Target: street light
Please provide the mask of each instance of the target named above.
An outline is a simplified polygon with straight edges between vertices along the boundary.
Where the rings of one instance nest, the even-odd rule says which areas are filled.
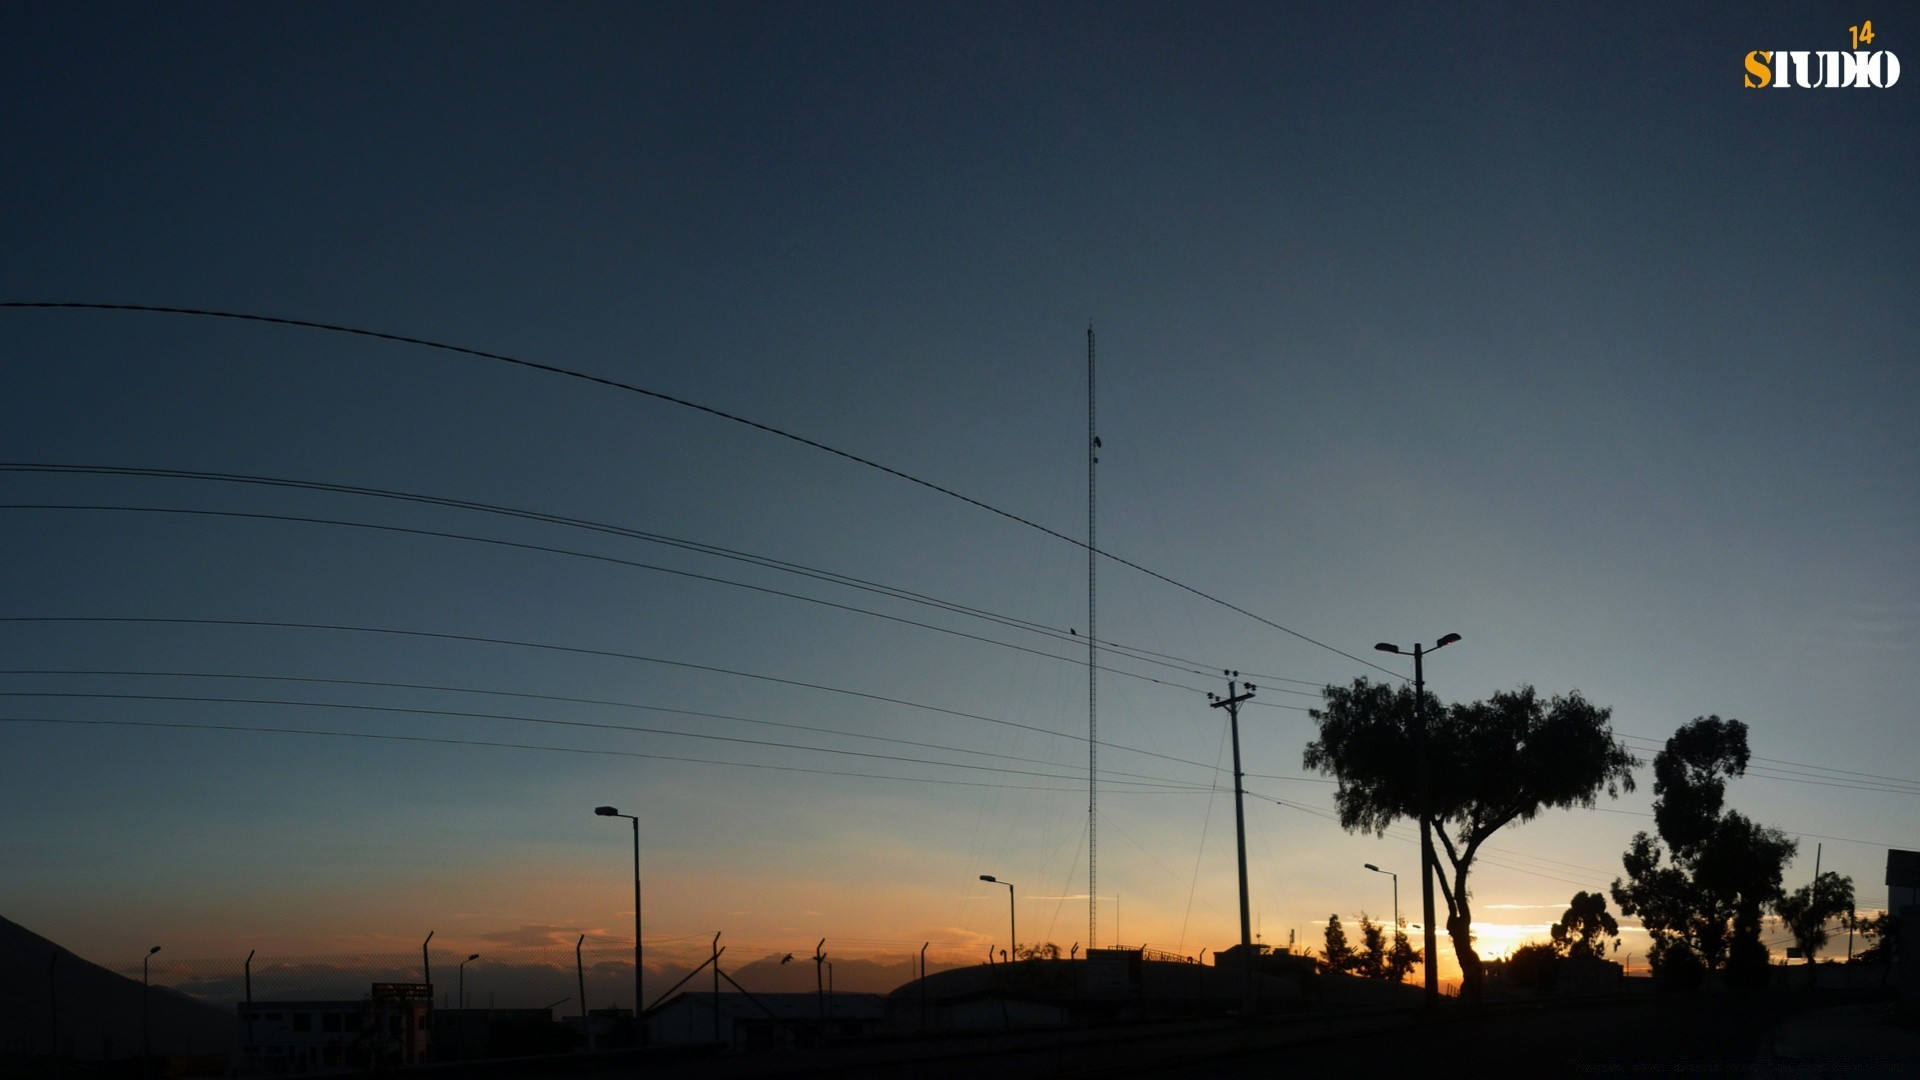
[[[642,962],[643,956],[641,902],[641,888],[638,827],[639,823],[637,816],[621,814],[614,806],[601,806],[594,809],[597,816],[626,818],[632,822],[633,839],[634,894],[635,958],[634,986],[635,990],[635,1002],[634,1011],[636,1031],[636,1045],[640,1041],[641,1015],[644,1005],[642,986]]]
[[[152,955],[160,951],[161,947],[155,944],[143,958],[142,1029],[142,1077],[147,1076],[150,1065],[149,1032],[149,962]]]
[[[1433,874],[1437,869],[1429,823],[1430,797],[1426,728],[1423,712],[1424,683],[1422,659],[1426,651],[1416,642],[1411,653],[1415,663],[1414,719],[1418,761],[1421,852],[1421,875],[1425,957],[1423,967],[1425,980],[1424,998],[1425,1008],[1437,1009],[1439,997],[1436,930],[1434,924]],[[1460,634],[1450,633],[1436,641],[1433,651],[1461,640]],[[1407,655],[1394,644],[1376,643],[1376,650],[1402,655]]]
[[[1010,949],[1012,953],[1017,954],[1017,937],[1014,908],[1014,883],[1000,880],[992,875],[980,875],[980,881],[1005,885],[1009,890]]]
[[[1372,872],[1388,874],[1393,880],[1394,914],[1394,926],[1398,933],[1399,921],[1397,893],[1397,873],[1384,870],[1372,863],[1367,863],[1363,866]]]
[[[466,964],[479,958],[479,953],[470,955],[460,963],[458,972],[459,978],[458,988],[459,998],[459,1007],[463,1010],[467,1008],[464,990],[464,969]]]

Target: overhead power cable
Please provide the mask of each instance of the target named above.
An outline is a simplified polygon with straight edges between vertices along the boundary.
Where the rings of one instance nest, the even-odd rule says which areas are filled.
[[[902,738],[782,721],[768,720],[723,713],[603,699],[406,682],[299,676],[204,672],[113,669],[0,669],[0,676],[61,677],[165,678],[169,679],[261,682],[423,691],[508,698],[634,710],[781,728],[994,758],[1008,758],[1005,752],[978,750]],[[38,696],[18,693],[11,696]]]
[[[1920,789],[1920,779],[1895,777],[1817,765],[1811,763],[1766,757],[1758,755],[1750,755],[1750,761],[1814,771],[1821,774],[1834,774],[1824,779],[1843,779],[1851,777],[1885,782]],[[1664,749],[1667,741],[1642,735],[1622,734],[1621,738],[1626,741],[1644,744],[1649,748]]]
[[[578,550],[447,531],[314,516],[241,511],[123,505],[35,504],[0,504],[0,510],[146,513],[332,526],[393,534],[453,540],[588,560],[707,582],[828,607],[1022,652],[1052,660],[1083,666],[1085,661],[967,632],[821,598],[708,574]],[[1100,665],[1101,670],[1194,693],[1204,693],[1201,689],[1123,669]]]
[[[831,570],[740,549],[581,518],[469,500],[365,486],[237,473],[140,467],[21,462],[0,462],[0,472],[41,473],[185,480],[333,493],[470,511],[549,524],[621,537],[749,564],[969,616],[1080,646],[1087,641],[1074,631],[1064,631],[1042,623]],[[1094,644],[1136,660],[1208,678],[1222,666],[1117,642],[1098,640]],[[1318,682],[1264,674],[1261,678],[1318,687]],[[1275,688],[1281,692],[1318,697],[1318,692]],[[1120,669],[1103,669],[1133,675]]]
[[[1236,604],[1110,552],[1101,551],[1076,538],[957,491],[829,444],[707,405],[615,379],[542,362],[432,340],[357,327],[286,317],[171,306],[65,301],[0,301],[0,308],[21,309],[110,311],[239,321],[323,331],[426,348],[508,364],[640,395],[725,420],[804,445],[895,477],[962,502],[1093,553],[1320,648],[1396,678],[1405,677],[1360,656],[1341,650]]]
[[[282,699],[104,692],[0,691],[0,698],[35,698],[137,701],[272,706],[501,721],[638,734],[659,735],[784,750],[788,750],[1053,779],[1077,779],[1071,775],[1037,772],[1000,764],[988,765],[945,761],[715,734],[629,725],[444,709]],[[1184,786],[1181,781],[1129,773],[1112,774],[1155,785]],[[937,747],[959,753],[978,753],[957,748]]]
[[[395,628],[264,620],[109,616],[0,616],[0,623],[121,624],[183,625],[315,630],[482,644],[659,664],[798,687],[994,724],[1076,742],[1086,742],[1086,737],[1003,719],[904,699],[781,677],[618,651],[489,637]],[[1112,742],[1103,745],[1137,754],[1207,768],[1207,764]]]
[[[1076,795],[1084,788],[1012,784],[857,772],[597,748],[568,747],[459,738],[342,731],[288,727],[116,719],[94,719],[0,716],[0,723],[88,727],[124,727],[192,731],[290,735],[504,749],[657,760],[822,775],[974,787],[1057,792]],[[1208,789],[1143,785],[1126,780],[1118,783],[1127,794],[1204,794]],[[1063,775],[1059,778],[1072,781],[1080,778]]]

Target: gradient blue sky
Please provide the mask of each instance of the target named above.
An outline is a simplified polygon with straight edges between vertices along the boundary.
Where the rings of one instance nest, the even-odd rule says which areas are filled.
[[[1633,6],[1441,5],[21,5],[3,15],[0,299],[170,304],[345,323],[507,353],[682,396],[843,448],[1076,536],[1085,528],[1085,326],[1099,330],[1100,546],[1370,661],[1372,643],[1463,634],[1428,670],[1447,701],[1526,683],[1604,703],[1644,756],[1685,720],[1710,712],[1747,721],[1755,751],[1803,774],[1737,781],[1735,807],[1806,837],[1789,879],[1810,876],[1815,845],[1877,905],[1885,845],[1920,846],[1912,673],[1920,660],[1917,72],[1888,90],[1745,90],[1741,58],[1752,49],[1846,49],[1849,26],[1873,17],[1880,47],[1920,65],[1913,5],[1739,4]],[[631,934],[626,825],[590,815],[603,802],[643,814],[647,933],[769,951],[909,952],[927,939],[966,956],[1004,937],[1005,899],[979,873],[1018,883],[1022,939],[1086,942],[1085,670],[1070,644],[684,551],[460,510],[194,481],[1,472],[4,615],[332,622],[653,656],[906,699],[1051,733],[656,663],[423,638],[186,625],[0,622],[7,717],[303,727],[713,758],[735,765],[268,734],[12,723],[0,730],[0,913],[96,959],[386,948]],[[842,459],[662,402],[493,362],[311,331],[156,315],[0,310],[0,460],[261,474],[475,500],[740,548],[1085,633],[1085,555],[1064,542]],[[1242,724],[1250,788],[1310,809],[1248,801],[1253,902],[1265,941],[1391,903],[1366,861],[1400,869],[1411,912],[1413,845],[1339,831],[1326,785],[1299,773],[1313,686],[1378,672],[1111,563],[1101,571],[1101,637],[1256,674],[1264,689]],[[1198,790],[1103,788],[1099,892],[1120,898],[1120,939],[1190,954],[1237,936],[1230,775],[1117,748],[1225,762],[1216,683],[1127,664],[1180,685],[1102,679],[1102,767]],[[1642,816],[1568,812],[1508,831],[1475,877],[1482,920],[1550,923],[1575,889],[1606,886]],[[581,558],[323,524],[15,506],[110,505],[297,515],[475,534],[721,575],[1054,651],[1061,661],[765,594]],[[267,698],[619,723],[989,766],[971,770],[674,737],[310,706],[153,701],[102,693]],[[669,713],[423,690],[180,677],[186,673],[402,682],[705,711],[964,748],[967,754]],[[748,768],[748,763],[922,778],[889,780]],[[1647,812],[1648,782],[1609,811]]]

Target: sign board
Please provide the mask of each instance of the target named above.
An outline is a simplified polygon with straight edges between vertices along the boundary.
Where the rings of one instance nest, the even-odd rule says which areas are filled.
[[[1129,949],[1088,949],[1085,990],[1090,993],[1128,993],[1138,988],[1142,959],[1140,951]]]
[[[371,987],[372,997],[376,1000],[432,999],[432,985],[425,983],[373,983]]]

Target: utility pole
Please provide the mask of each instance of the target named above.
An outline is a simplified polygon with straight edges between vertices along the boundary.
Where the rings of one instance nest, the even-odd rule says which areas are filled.
[[[1238,729],[1238,713],[1241,704],[1254,697],[1255,687],[1248,682],[1244,693],[1238,691],[1234,679],[1239,675],[1238,671],[1222,671],[1229,679],[1229,694],[1223,698],[1208,692],[1211,708],[1225,708],[1229,714],[1233,749],[1234,788],[1238,857],[1238,873],[1241,949],[1246,972],[1244,1005],[1247,1016],[1251,1017],[1253,1009],[1253,960],[1243,799],[1243,774]]]

